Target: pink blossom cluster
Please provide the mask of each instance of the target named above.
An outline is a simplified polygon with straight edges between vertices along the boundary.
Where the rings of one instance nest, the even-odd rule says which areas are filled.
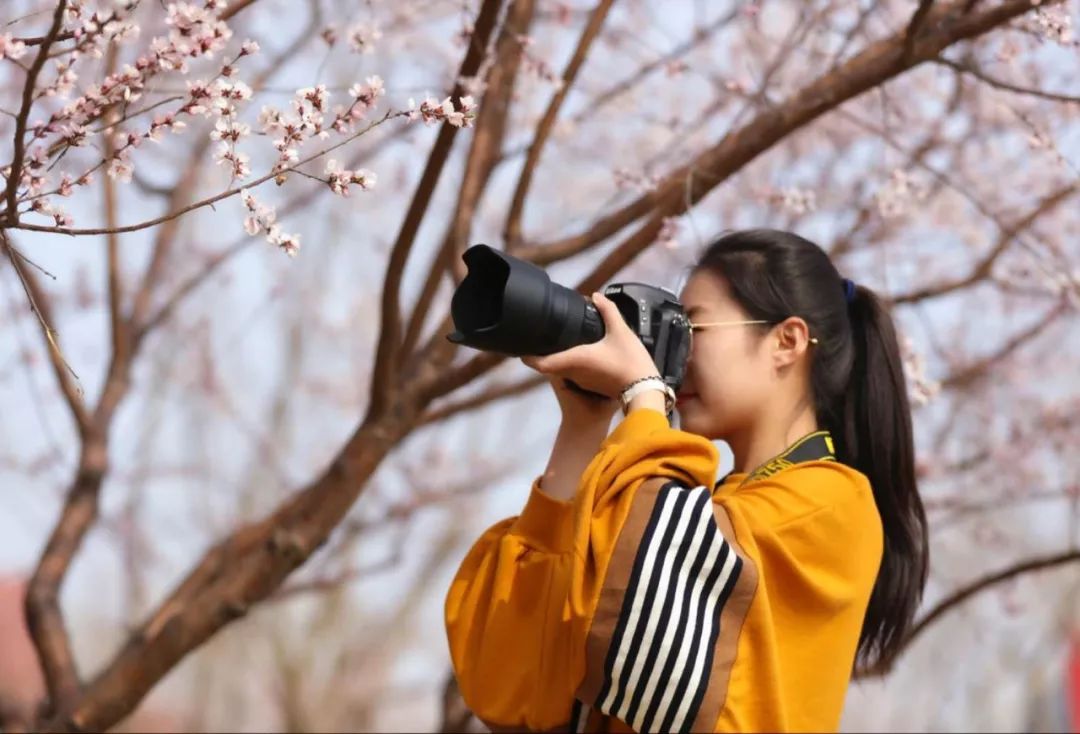
[[[1023,20],[1027,27],[1040,37],[1055,43],[1063,45],[1075,45],[1076,41],[1071,17],[1067,8],[1063,4],[1046,7],[1039,7],[1029,16],[1025,16]]]
[[[555,89],[560,89],[564,83],[562,77],[556,73],[544,59],[534,54],[530,49],[535,43],[534,39],[526,35],[518,34],[517,39],[521,48],[521,61],[523,70],[535,77],[553,85]]]
[[[240,193],[242,202],[248,213],[244,221],[244,229],[251,235],[263,234],[270,243],[280,248],[291,257],[295,257],[300,247],[300,239],[299,235],[283,233],[275,221],[276,217],[275,208],[260,203],[249,190],[243,189]]]
[[[898,339],[902,363],[909,394],[913,405],[920,406],[927,404],[940,390],[940,383],[931,379],[927,376],[923,357],[915,348],[911,339],[904,332],[898,332]]]
[[[677,249],[680,245],[679,237],[682,231],[682,223],[680,217],[672,216],[662,218],[661,227],[657,235],[656,242],[658,245],[670,250]]]
[[[281,173],[299,160],[299,148],[306,140],[316,137],[323,139],[329,136],[329,129],[343,135],[352,132],[357,124],[385,93],[382,79],[377,74],[367,78],[364,84],[355,84],[348,90],[352,100],[348,107],[340,105],[335,107],[333,119],[327,125],[325,117],[328,105],[329,93],[324,85],[299,89],[291,103],[292,112],[285,112],[271,106],[263,106],[258,121],[263,132],[274,137],[273,144],[279,155],[273,170]],[[278,183],[283,183],[283,174],[278,177]]]
[[[459,98],[458,108],[455,107],[449,96],[440,102],[429,96],[425,98],[417,109],[415,99],[409,98],[407,116],[410,121],[421,119],[427,124],[444,121],[456,127],[471,127],[476,115],[476,105],[474,99],[470,94]]]
[[[374,53],[377,41],[381,39],[383,34],[376,24],[358,23],[351,26],[346,33],[346,37],[350,47],[354,52],[369,55]]]
[[[352,170],[341,168],[340,163],[334,159],[328,159],[325,170],[328,177],[327,183],[332,192],[345,197],[349,196],[349,186],[354,183],[364,190],[372,189],[376,182],[376,174],[365,169]]]
[[[783,210],[793,215],[800,216],[815,211],[817,205],[815,192],[810,189],[801,188],[793,186],[778,189],[767,187],[757,192],[758,198],[771,204],[780,206]]]
[[[21,41],[15,40],[10,33],[0,34],[0,60],[5,59],[17,60],[23,57],[27,52],[27,46]]]
[[[661,177],[656,175],[632,171],[623,167],[616,167],[613,172],[616,188],[620,190],[628,190],[640,193],[646,193],[653,190],[659,185]]]
[[[911,209],[912,204],[924,200],[928,194],[926,188],[918,182],[907,172],[901,169],[893,169],[889,181],[876,192],[875,197],[878,210],[881,216],[887,219],[900,217],[908,213]]]
[[[222,0],[206,0],[201,7],[187,2],[171,3],[166,7],[168,34],[151,39],[149,51],[97,83],[87,84],[77,98],[52,111],[47,119],[31,121],[26,164],[20,172],[20,202],[32,202],[29,210],[57,217],[57,209],[37,200],[51,194],[66,192],[89,181],[91,173],[102,165],[113,179],[130,182],[133,170],[130,151],[144,139],[159,141],[165,132],[178,132],[186,126],[180,115],[206,114],[216,97],[226,99],[225,105],[218,101],[217,113],[227,112],[229,85],[218,83],[211,87],[196,83],[184,105],[176,111],[156,115],[144,134],[120,130],[114,135],[112,155],[77,177],[67,176],[56,190],[49,191],[43,160],[62,156],[68,149],[86,145],[91,123],[103,119],[107,110],[119,105],[122,110],[141,98],[150,79],[162,71],[187,72],[189,59],[208,57],[225,46],[232,32],[215,14],[225,6]],[[55,53],[68,58],[54,61],[55,79],[38,90],[38,97],[68,97],[78,78],[74,68],[80,56],[100,57],[106,44],[133,38],[139,29],[126,18],[137,3],[133,0],[120,0],[112,12],[87,12],[79,2],[68,6],[68,23],[63,37],[73,39],[75,45]],[[1,42],[5,55],[21,54],[20,44],[6,35]],[[241,56],[254,49],[246,44]],[[231,70],[227,64],[222,73],[227,75]],[[59,218],[68,223],[66,215]]]

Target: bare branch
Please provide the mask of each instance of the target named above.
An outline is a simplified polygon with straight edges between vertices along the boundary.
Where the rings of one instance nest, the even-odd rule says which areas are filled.
[[[442,125],[403,221],[389,259],[381,302],[380,330],[370,392],[369,415],[378,415],[386,406],[398,371],[402,338],[400,287],[405,267],[420,225],[426,213],[457,133],[457,128],[450,125]],[[495,27],[501,0],[485,0],[479,13],[469,47],[455,78],[472,77],[479,70],[488,42]],[[462,89],[459,81],[450,97],[460,96]]]
[[[6,231],[0,228],[0,242],[26,293],[28,302],[40,325],[46,344],[46,350],[62,393],[71,412],[77,429],[81,433],[85,433],[90,423],[90,418],[83,401],[83,393],[78,381],[78,377],[65,358],[57,340],[57,335],[51,324],[55,323],[48,297],[33,272],[24,270],[18,262],[21,255],[12,243]]]
[[[439,422],[456,414],[482,407],[498,400],[523,394],[539,386],[547,384],[548,380],[544,375],[538,375],[507,385],[494,387],[475,396],[442,406],[437,409],[430,410],[421,416],[417,427]]]
[[[836,69],[821,76],[780,104],[761,113],[747,124],[728,135],[693,161],[668,175],[656,188],[600,219],[585,232],[547,244],[536,244],[522,248],[517,255],[541,265],[571,257],[612,236],[647,213],[662,210],[671,215],[682,213],[729,176],[789,134],[843,103],[923,62],[937,57],[942,50],[957,42],[977,36],[1032,9],[1021,0],[1012,0],[982,11],[961,15],[959,0],[933,7],[916,35],[912,54],[905,54],[906,35],[901,33],[874,43]]]
[[[991,354],[971,364],[964,367],[945,378],[941,383],[942,388],[958,389],[965,387],[984,375],[992,368],[1039,335],[1056,322],[1057,318],[1070,309],[1069,300],[1063,298],[1057,306],[1044,316],[1038,319],[1029,327],[1011,338],[1001,347]]]
[[[592,12],[579,40],[577,46],[562,75],[562,83],[551,99],[538,125],[515,189],[504,229],[504,239],[507,253],[512,253],[521,238],[521,221],[528,192],[542,152],[563,103],[595,39],[598,36],[614,0],[600,0]]]
[[[904,58],[909,60],[913,56],[919,30],[921,26],[932,7],[934,0],[919,0],[919,4],[910,21],[905,33],[904,48]]]
[[[1042,216],[1055,208],[1078,190],[1077,184],[1070,184],[1047,196],[1030,212],[1015,224],[1001,231],[997,242],[990,252],[979,261],[967,276],[943,283],[928,286],[895,296],[889,299],[894,304],[906,304],[940,296],[969,287],[986,279],[990,274],[995,263],[1020,234],[1029,228]]]
[[[60,715],[74,705],[82,691],[59,603],[59,594],[62,583],[88,529],[93,526],[98,514],[98,498],[103,478],[107,470],[107,454],[104,437],[93,432],[84,439],[76,477],[68,493],[62,513],[48,540],[28,585],[25,606],[27,624],[45,676],[49,693],[49,709],[52,714]]]
[[[962,64],[942,57],[932,60],[936,63],[954,70],[959,73],[970,75],[994,88],[1019,94],[1033,96],[1051,101],[1072,104],[1080,103],[1080,96],[1073,96],[1049,92],[1043,90],[1020,86],[992,77],[971,62]]]
[[[117,359],[118,355],[126,355],[130,346],[130,327],[124,315],[122,304],[123,300],[119,254],[119,239],[116,233],[109,233],[106,238],[106,247],[109,318],[112,342],[113,360]],[[115,181],[106,175],[103,179],[103,204],[106,226],[111,229],[116,227],[117,207]],[[115,71],[119,48],[117,44],[110,44],[106,56],[105,74],[111,74]],[[110,160],[115,154],[115,143],[112,135],[103,134],[103,143],[105,158]],[[112,118],[116,116],[115,108],[108,111],[107,115]]]
[[[613,85],[592,99],[583,111],[570,118],[575,125],[580,123],[635,86],[655,71],[694,50],[708,41],[720,30],[740,15],[741,6],[735,5],[729,12],[720,17],[709,26],[696,32],[694,37],[674,48],[668,53],[642,66],[629,76]]]
[[[534,2],[517,0],[511,7],[496,45],[494,63],[490,65],[483,102],[476,121],[474,134],[456,204],[442,244],[428,273],[420,295],[409,319],[400,353],[410,355],[415,347],[432,302],[445,272],[449,270],[453,282],[460,282],[464,277],[460,257],[468,240],[475,212],[494,167],[498,163],[510,107],[510,100],[521,59],[519,35],[526,35],[532,20]]]
[[[980,12],[958,17],[959,1],[935,7],[914,48],[914,58],[903,56],[903,34],[876,42],[833,72],[826,73],[781,104],[764,111],[740,129],[729,134],[694,161],[666,177],[657,188],[602,219],[584,233],[553,243],[522,248],[516,256],[543,265],[566,258],[592,247],[650,211],[653,215],[614,249],[575,289],[583,295],[595,290],[633,260],[659,233],[664,218],[685,212],[727,178],[784,137],[851,98],[894,77],[917,63],[930,59],[955,42],[981,34],[1031,9],[1023,0],[1013,0]],[[483,352],[455,370],[433,370],[421,389],[428,400],[445,395],[499,365],[505,357]],[[423,354],[445,354],[444,339],[452,323],[448,316]],[[951,22],[938,22],[947,17]]]
[[[944,614],[985,590],[1004,582],[1025,574],[1050,569],[1080,561],[1080,550],[1072,550],[1061,554],[1028,560],[1013,565],[995,573],[989,574],[954,592],[939,602],[915,624],[898,649],[897,656],[885,661],[876,669],[868,671],[863,675],[880,675],[886,673],[891,668],[899,654],[910,647],[917,638],[931,625],[939,621]]]

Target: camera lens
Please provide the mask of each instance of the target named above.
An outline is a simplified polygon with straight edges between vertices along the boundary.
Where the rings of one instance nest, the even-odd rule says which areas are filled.
[[[451,303],[451,312],[456,329],[448,338],[452,342],[513,356],[550,354],[581,344],[599,341],[605,333],[603,321],[595,307],[576,291],[552,282],[544,270],[533,264],[505,254],[479,243],[465,251],[463,257],[469,272],[454,294]]]

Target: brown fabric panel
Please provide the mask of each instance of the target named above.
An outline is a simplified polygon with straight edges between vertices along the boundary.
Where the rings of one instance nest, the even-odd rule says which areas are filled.
[[[755,564],[736,542],[734,529],[724,507],[714,501],[712,510],[720,532],[742,562],[741,570],[735,585],[720,614],[720,627],[708,680],[706,691],[691,730],[713,732],[725,701],[729,680],[735,660],[739,636],[757,587],[758,571]]]
[[[604,667],[614,629],[618,621],[641,539],[654,509],[660,488],[672,480],[664,476],[645,480],[638,488],[620,532],[604,578],[599,599],[590,626],[586,643],[586,674],[575,695],[578,699],[593,706],[604,682]]]

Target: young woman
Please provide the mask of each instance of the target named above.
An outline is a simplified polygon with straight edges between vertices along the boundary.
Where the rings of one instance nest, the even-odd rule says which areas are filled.
[[[648,731],[837,730],[853,668],[885,668],[908,630],[925,584],[928,560],[926,522],[915,480],[910,410],[892,319],[872,291],[841,278],[823,249],[789,231],[753,230],[726,234],[708,247],[694,266],[680,298],[692,322],[693,344],[678,404],[681,429],[670,427],[662,384],[638,381],[658,372],[648,352],[606,297],[592,296],[607,328],[603,340],[523,362],[551,378],[564,418],[547,468],[534,482],[522,513],[493,525],[476,541],[459,568],[445,602],[446,627],[459,686],[466,704],[493,730]],[[734,471],[717,481],[718,452],[712,440],[724,440],[734,453]],[[624,420],[607,436],[619,394],[636,382]],[[564,378],[613,399],[595,402],[564,387]]]

